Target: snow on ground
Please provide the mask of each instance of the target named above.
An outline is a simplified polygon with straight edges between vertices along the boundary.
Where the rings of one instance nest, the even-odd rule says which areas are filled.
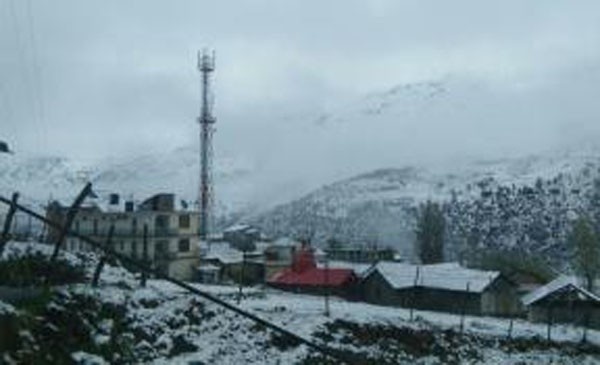
[[[441,330],[452,329],[459,332],[461,319],[460,315],[414,310],[413,315],[415,320],[410,322],[410,310],[402,308],[385,307],[356,302],[349,302],[336,298],[330,298],[330,317],[324,316],[324,298],[254,288],[251,293],[263,295],[254,295],[243,300],[241,307],[279,325],[281,325],[306,338],[311,338],[315,331],[323,329],[325,324],[338,320],[352,321],[361,324],[377,324],[407,327],[416,329],[437,328]],[[508,337],[511,320],[491,317],[464,316],[464,330],[468,333],[503,338]],[[544,324],[535,324],[518,318],[512,322],[512,338],[546,338],[548,327]],[[551,334],[553,341],[564,342],[579,342],[583,334],[583,329],[567,325],[553,325]],[[185,362],[190,361],[205,361],[211,350],[207,349],[170,360]],[[196,285],[197,288],[213,293],[235,293],[234,288],[224,286]],[[487,363],[506,363],[506,354],[497,350]],[[600,345],[600,331],[588,330],[588,341],[596,345]],[[156,281],[149,285],[176,293],[182,293],[177,289]],[[301,348],[287,355],[298,359],[305,349]],[[526,361],[527,355],[517,355],[513,360]],[[529,354],[534,359],[539,359],[541,355]],[[246,339],[236,337],[236,341]],[[276,361],[266,363],[280,363]]]
[[[59,312],[63,307],[75,312],[80,302],[88,307],[79,314],[69,312],[69,316],[86,321],[91,327],[93,342],[98,346],[126,340],[132,344],[135,362],[161,364],[186,364],[195,362],[199,364],[227,364],[238,363],[275,364],[312,363],[307,357],[316,354],[304,345],[298,346],[257,324],[163,280],[149,280],[146,288],[141,288],[134,275],[120,267],[107,265],[103,271],[98,289],[84,283],[57,287],[60,294],[51,304]],[[350,302],[334,297],[330,298],[330,317],[324,315],[324,298],[283,292],[266,288],[244,288],[240,307],[256,315],[317,343],[325,341],[331,346],[354,352],[385,357],[380,353],[388,351],[384,341],[397,341],[398,338],[383,338],[374,334],[376,343],[362,344],[344,326],[344,322],[367,331],[371,328],[398,333],[405,337],[426,333],[447,351],[449,345],[444,343],[448,330],[457,334],[460,330],[462,320],[459,315],[425,311],[414,311],[412,321],[410,309],[378,306],[359,302]],[[563,346],[571,348],[582,339],[583,329],[567,325],[553,325],[552,340],[562,344],[543,347],[528,347],[512,353],[501,345],[492,345],[506,340],[511,324],[509,319],[486,317],[464,316],[465,351],[477,351],[483,358],[458,357],[460,362],[495,364],[532,364],[541,362],[564,363],[600,363],[599,351],[580,354],[562,350]],[[536,343],[545,343],[548,327],[544,324],[535,324],[520,319],[512,321],[512,337],[517,341],[531,339]],[[196,288],[236,305],[239,288],[234,286],[191,284]],[[49,254],[52,247],[38,244],[9,243],[4,257],[33,250]],[[71,357],[77,361],[99,363],[109,358],[98,358],[98,353],[84,348],[72,348]],[[426,353],[403,361],[403,363],[439,363],[442,358],[435,354]],[[64,252],[65,257],[76,260],[93,269],[97,260],[93,255],[73,255]],[[595,346],[600,346],[600,331],[588,330],[587,340]],[[14,312],[13,306],[0,302],[0,314]],[[109,312],[101,313],[92,308],[113,308]],[[461,344],[463,338],[448,338]],[[386,358],[397,359],[397,352]],[[323,334],[331,336],[330,340],[323,338]]]

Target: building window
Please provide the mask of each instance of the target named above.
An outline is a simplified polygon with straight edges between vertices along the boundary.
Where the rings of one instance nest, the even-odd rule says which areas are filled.
[[[168,229],[169,227],[169,216],[167,215],[158,215],[155,220],[155,224],[156,228],[161,229]]]
[[[132,223],[132,234],[136,234],[137,232],[137,219],[135,218],[133,218]]]
[[[133,240],[135,241],[132,241],[131,250],[131,256],[134,258],[138,257],[137,256],[137,241]]]
[[[120,241],[120,246],[119,244],[120,250],[120,252],[124,252],[125,248],[125,244],[124,241]]]
[[[98,234],[98,221],[96,218],[93,222],[93,234],[96,235]]]
[[[189,252],[190,250],[190,240],[188,239],[180,239],[178,245],[178,251],[181,252]]]
[[[168,250],[167,251],[168,246],[168,242],[166,241],[158,241],[155,246],[155,254],[157,255],[166,253]]]
[[[179,228],[189,228],[190,226],[190,215],[188,214],[182,214],[184,215],[179,215]]]
[[[75,230],[78,234],[79,233],[80,227],[80,225],[79,220],[76,220],[75,223]]]

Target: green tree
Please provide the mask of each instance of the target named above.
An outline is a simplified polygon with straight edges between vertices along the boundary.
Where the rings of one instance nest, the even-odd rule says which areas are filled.
[[[428,201],[420,207],[417,221],[416,236],[416,250],[422,264],[438,263],[443,261],[445,222],[445,218],[442,210],[439,204]]]
[[[574,252],[572,265],[575,271],[578,275],[584,278],[586,287],[589,291],[593,289],[594,280],[600,275],[600,244],[598,240],[598,236],[592,225],[586,217],[581,217],[575,221],[570,237],[570,242]]]

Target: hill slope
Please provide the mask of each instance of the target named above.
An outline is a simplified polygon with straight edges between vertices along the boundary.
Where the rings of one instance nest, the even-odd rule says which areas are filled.
[[[470,245],[503,249],[518,249],[547,254],[562,262],[567,256],[565,241],[572,220],[584,212],[595,214],[596,207],[593,203],[596,179],[600,177],[600,153],[589,151],[578,153],[564,153],[552,155],[462,164],[456,168],[432,169],[410,167],[401,169],[381,169],[328,185],[290,203],[281,205],[266,213],[255,216],[251,220],[272,235],[304,235],[310,232],[319,244],[330,238],[353,242],[391,245],[399,248],[404,255],[411,257],[417,207],[428,199],[444,203],[448,226],[449,256],[456,257],[468,241]]]

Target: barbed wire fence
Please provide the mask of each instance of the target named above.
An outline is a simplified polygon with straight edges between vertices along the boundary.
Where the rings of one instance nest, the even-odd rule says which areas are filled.
[[[313,350],[317,351],[334,360],[351,365],[364,363],[364,359],[355,353],[351,355],[347,352],[329,346],[323,343],[318,343],[297,334],[285,327],[271,322],[226,301],[210,293],[197,288],[188,283],[170,276],[160,270],[149,265],[148,260],[138,260],[118,252],[110,245],[110,236],[104,243],[72,230],[71,225],[84,199],[91,191],[91,183],[87,183],[68,210],[65,222],[60,223],[52,220],[28,207],[19,204],[19,193],[14,193],[10,199],[0,195],[0,203],[9,207],[8,212],[4,218],[3,230],[0,236],[0,256],[9,241],[15,237],[12,230],[16,214],[21,213],[31,219],[41,223],[46,231],[53,229],[59,231],[54,243],[54,251],[50,259],[54,261],[62,248],[66,236],[76,238],[88,244],[93,250],[101,255],[101,259],[95,271],[91,285],[97,284],[98,278],[101,274],[102,268],[108,259],[120,262],[141,272],[143,281],[149,276],[164,280],[177,286],[196,296],[200,297],[265,327],[297,343],[302,344]]]

